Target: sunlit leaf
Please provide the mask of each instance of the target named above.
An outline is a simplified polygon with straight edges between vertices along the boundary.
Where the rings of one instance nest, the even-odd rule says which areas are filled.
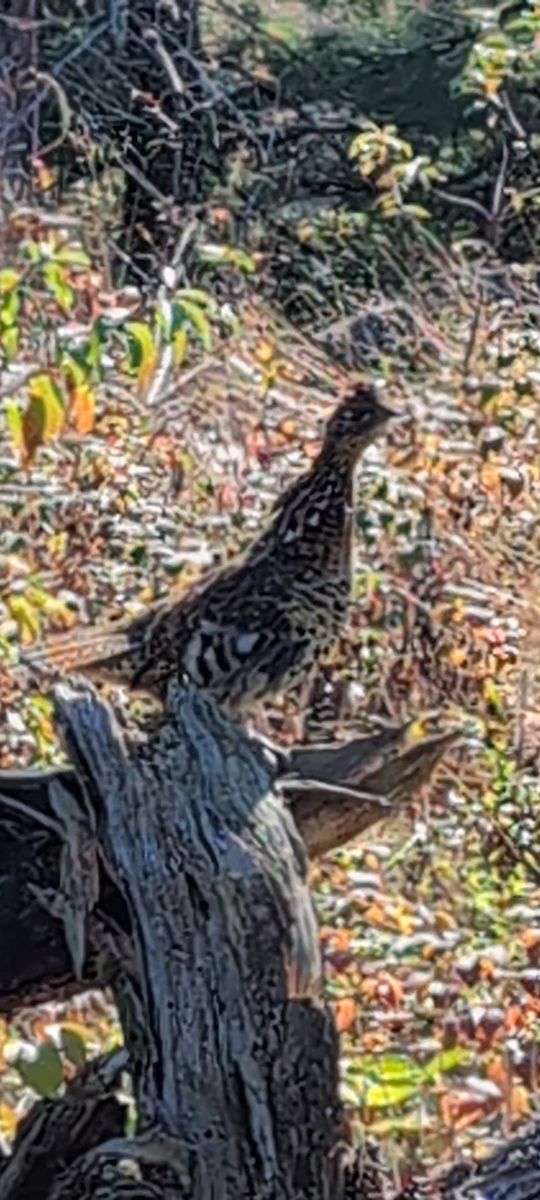
[[[418,1086],[422,1080],[422,1069],[420,1068],[404,1055],[386,1055],[379,1057],[365,1056],[360,1063],[360,1069],[367,1075],[372,1075],[377,1082],[385,1083],[397,1083]]]
[[[353,1028],[356,1020],[356,1005],[354,999],[348,997],[338,1000],[333,1007],[335,1024],[338,1032],[347,1032]]]
[[[34,240],[28,239],[23,243],[21,248],[32,263],[36,264],[42,259],[42,252],[40,244]]]
[[[75,296],[73,291],[66,281],[66,276],[61,264],[55,261],[46,261],[43,267],[43,275],[49,290],[58,305],[64,312],[69,313],[73,307]]]
[[[199,305],[183,297],[179,301],[181,307],[200,339],[205,349],[208,350],[211,348],[212,338],[209,321]]]
[[[59,624],[66,628],[70,628],[76,621],[76,616],[72,610],[54,595],[41,589],[34,587],[29,587],[26,594],[29,602],[37,609],[51,617]]]
[[[129,344],[129,368],[136,375],[142,392],[146,389],[152,377],[156,365],[157,353],[152,332],[149,326],[142,322],[131,322],[126,324],[125,328],[128,334]]]
[[[17,286],[20,280],[20,275],[15,269],[5,268],[0,271],[0,295],[5,295],[13,291]]]
[[[199,307],[214,310],[216,309],[216,303],[211,294],[201,289],[193,288],[185,288],[177,293],[178,300],[186,300],[197,305]]]
[[[84,250],[77,248],[66,246],[56,252],[56,261],[60,263],[76,267],[87,267],[91,266],[89,257]]]
[[[86,373],[82,365],[71,355],[63,355],[61,362],[61,368],[66,380],[67,384],[74,387],[83,385],[86,381]]]
[[[38,447],[55,437],[62,427],[65,416],[65,408],[63,398],[59,388],[50,375],[41,374],[33,377],[28,386],[28,404],[22,422],[25,456],[28,462],[31,462]]]
[[[16,325],[12,325],[7,328],[3,329],[0,335],[0,342],[8,359],[12,360],[16,358],[19,346],[20,337],[19,330]]]
[[[184,326],[177,330],[173,338],[173,346],[175,365],[178,366],[182,366],[186,359],[188,344],[188,340],[186,327]]]
[[[23,453],[24,449],[23,415],[19,407],[15,404],[11,402],[7,402],[4,409],[7,427],[13,444],[16,451],[19,454]]]
[[[264,340],[259,343],[257,350],[257,358],[263,365],[267,365],[272,362],[272,361],[275,356],[275,347],[269,342]]]
[[[52,1098],[58,1091],[62,1083],[62,1063],[60,1054],[51,1041],[45,1041],[36,1047],[25,1047],[24,1052],[19,1055],[14,1064],[25,1084],[32,1087],[42,1098]]]
[[[61,1047],[69,1061],[76,1067],[82,1067],[86,1061],[86,1047],[85,1043],[84,1030],[73,1025],[67,1023],[62,1026],[60,1036]]]
[[[12,595],[7,598],[7,607],[11,616],[18,626],[21,641],[23,645],[29,645],[36,639],[39,634],[40,626],[38,613],[31,603],[23,596],[19,595]]]
[[[85,362],[90,369],[100,366],[104,346],[107,339],[107,335],[105,325],[100,317],[92,327],[89,340],[85,349]]]
[[[84,436],[90,433],[94,427],[95,421],[95,396],[88,386],[84,384],[75,388],[70,392],[69,419],[78,434]]]
[[[434,1056],[423,1068],[424,1077],[429,1081],[435,1081],[439,1076],[453,1071],[471,1061],[471,1052],[462,1047],[455,1047]]]
[[[222,264],[231,266],[242,271],[244,274],[251,275],[255,273],[257,269],[257,265],[255,259],[244,251],[232,247],[207,243],[199,247],[199,254],[202,260],[210,264]]]
[[[13,290],[7,294],[0,307],[0,324],[5,327],[10,326],[14,324],[19,313],[20,303],[19,295],[17,291]]]
[[[390,1084],[368,1086],[365,1092],[363,1103],[367,1109],[375,1109],[391,1107],[400,1107],[417,1094],[418,1086],[401,1083],[388,1083]]]
[[[15,1108],[10,1105],[7,1100],[0,1101],[0,1132],[5,1138],[10,1139],[14,1136],[19,1122],[20,1117]]]

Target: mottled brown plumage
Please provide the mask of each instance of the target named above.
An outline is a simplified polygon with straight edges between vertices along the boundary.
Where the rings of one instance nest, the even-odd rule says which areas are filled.
[[[354,471],[359,457],[393,414],[378,399],[373,387],[363,386],[353,390],[337,408],[328,423],[322,448],[310,470],[293,483],[278,501],[269,525],[243,558],[202,583],[176,602],[161,604],[126,627],[59,638],[25,658],[32,668],[80,671],[99,679],[111,679],[164,696],[168,679],[174,674],[187,677],[196,685],[211,691],[219,702],[234,709],[286,689],[302,679],[319,659],[327,655],[338,637],[350,597],[354,519]]]

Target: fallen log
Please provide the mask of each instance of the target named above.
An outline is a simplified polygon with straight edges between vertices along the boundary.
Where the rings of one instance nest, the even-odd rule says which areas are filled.
[[[52,797],[57,784],[80,806],[83,799],[81,782],[74,767],[46,770],[0,770],[0,910],[4,916],[0,928],[0,1013],[7,1016],[19,1007],[62,998],[98,985],[96,956],[91,943],[87,945],[85,961],[77,978],[62,929],[53,912],[41,902],[43,895],[57,896],[63,841]],[[311,859],[346,843],[378,821],[392,819],[430,777],[440,759],[460,735],[454,732],[444,733],[407,745],[407,724],[334,745],[296,747],[289,751],[269,750],[252,740],[252,749],[286,799]],[[127,927],[125,903],[114,881],[101,871],[96,912],[103,919]]]

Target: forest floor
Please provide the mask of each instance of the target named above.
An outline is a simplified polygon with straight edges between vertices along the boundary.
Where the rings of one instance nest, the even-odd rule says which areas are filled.
[[[438,307],[417,305],[405,332],[408,367],[398,355],[381,357],[372,374],[386,383],[388,400],[408,416],[367,454],[360,473],[355,601],[337,651],[317,679],[305,710],[293,695],[267,709],[277,740],[343,738],[382,720],[414,719],[413,733],[446,723],[462,725],[465,742],[441,766],[435,783],[414,799],[403,819],[322,860],[313,870],[314,896],[321,922],[327,990],[342,1037],[343,1091],[354,1136],[380,1139],[391,1180],[404,1183],[407,1170],[484,1152],[538,1110],[540,1009],[540,814],[535,619],[540,533],[540,343],[527,268],[509,277],[504,295],[476,306],[457,286]],[[99,261],[60,253],[78,246],[78,231],[22,217],[9,231],[11,281],[0,275],[0,307],[17,291],[17,309],[2,324],[18,330],[0,392],[9,409],[0,429],[0,765],[56,761],[58,755],[48,699],[28,690],[18,656],[20,648],[55,630],[130,614],[246,547],[287,481],[306,467],[348,372],[268,307],[257,289],[257,273],[244,277],[236,306],[201,304],[175,367],[159,390],[152,387],[163,360],[153,312],[134,289],[108,291]],[[85,1055],[111,1046],[119,1033],[108,1001],[94,995],[20,1014],[11,1026],[0,1026],[0,1143],[8,1145],[17,1120],[39,1093],[51,1095]],[[70,382],[71,426],[60,430],[45,392],[31,409],[27,388],[36,369],[61,385],[60,353],[87,346],[96,322],[113,329],[91,380]],[[138,330],[139,359],[126,364],[126,321],[150,330],[151,348]],[[42,247],[41,260],[28,252],[28,242]]]

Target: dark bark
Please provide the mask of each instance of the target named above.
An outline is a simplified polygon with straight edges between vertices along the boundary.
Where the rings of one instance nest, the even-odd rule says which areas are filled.
[[[81,786],[73,768],[48,771],[0,771],[0,910],[4,916],[0,928],[0,1013],[8,1014],[18,1007],[65,996],[98,985],[95,949],[90,944],[80,979],[76,979],[61,925],[40,900],[40,893],[55,895],[59,887],[61,844],[50,794],[52,782],[58,781],[79,804],[82,798]],[[407,734],[404,726],[336,746],[299,747],[286,754],[278,753],[271,765],[274,778],[280,783],[311,858],[324,853],[355,837],[374,822],[394,816],[432,772],[440,757],[456,737],[452,734],[439,735],[401,749]],[[96,916],[105,923],[113,921],[126,930],[129,926],[125,904],[116,885],[102,872]]]
[[[36,14],[35,0],[12,0],[0,23],[0,219],[4,218],[3,207],[6,200],[20,199],[29,178],[28,159],[32,145],[33,131],[31,124],[25,117],[28,101],[28,70],[32,63],[35,53],[35,31],[32,24]]]

